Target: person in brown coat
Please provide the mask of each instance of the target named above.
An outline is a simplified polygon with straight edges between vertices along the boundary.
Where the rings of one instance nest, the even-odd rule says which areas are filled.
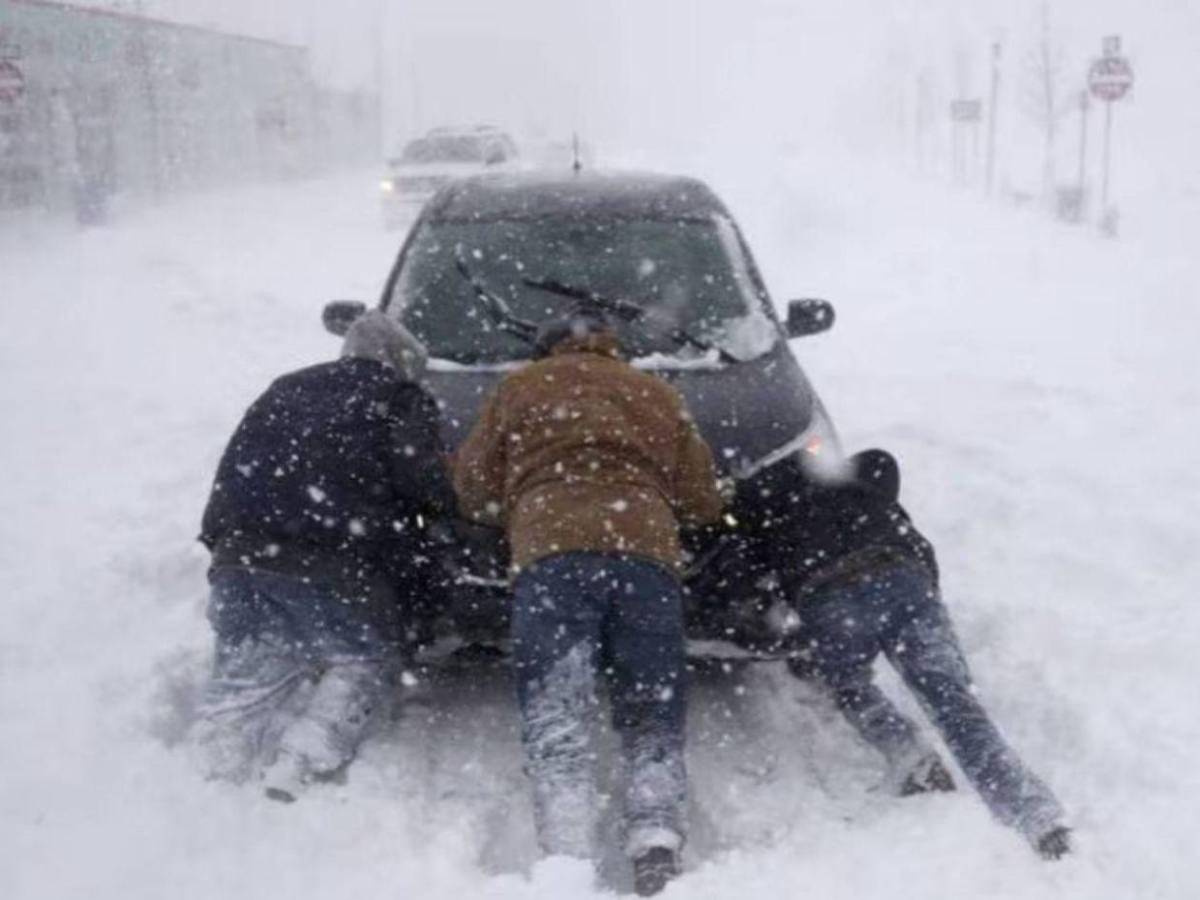
[[[596,708],[595,683],[601,664],[609,682],[614,727],[621,737],[625,776],[626,849],[633,860],[638,893],[655,893],[676,873],[685,831],[686,776],[683,756],[685,705],[679,526],[713,522],[724,508],[710,453],[678,393],[664,381],[623,362],[617,335],[599,314],[578,311],[540,330],[536,362],[506,377],[486,403],[477,423],[455,458],[454,480],[463,516],[506,529],[512,552],[513,594],[512,635],[522,721],[539,840],[545,852],[590,857],[597,809],[588,724]]]

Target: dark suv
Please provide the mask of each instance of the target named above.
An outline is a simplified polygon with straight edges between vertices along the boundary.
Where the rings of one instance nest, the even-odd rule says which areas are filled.
[[[723,473],[739,481],[738,499],[723,527],[691,536],[689,636],[695,640],[735,640],[744,647],[770,651],[770,641],[750,634],[767,623],[786,590],[787,577],[768,562],[755,563],[756,549],[770,541],[769,522],[756,498],[775,490],[761,487],[780,464],[804,454],[838,456],[837,439],[825,409],[788,346],[788,339],[827,330],[833,322],[833,309],[820,299],[791,301],[786,322],[780,322],[745,241],[727,210],[707,186],[694,179],[653,174],[495,175],[457,181],[432,197],[414,224],[386,281],[380,305],[422,339],[431,356],[427,382],[443,406],[446,444],[455,448],[472,425],[484,398],[504,374],[531,357],[528,327],[560,314],[583,296],[612,308],[636,365],[662,375],[682,392]],[[447,548],[452,586],[438,632],[465,642],[498,642],[507,628],[507,603],[502,546],[490,532],[461,527]],[[326,327],[340,335],[364,306],[340,301],[325,308]]]

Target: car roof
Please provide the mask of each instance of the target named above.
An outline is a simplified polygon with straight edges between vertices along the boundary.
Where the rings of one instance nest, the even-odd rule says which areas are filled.
[[[425,217],[433,221],[533,219],[540,218],[591,218],[688,219],[707,220],[716,215],[729,215],[720,201],[707,185],[695,178],[639,172],[593,172],[577,173],[512,173],[483,175],[457,181],[446,187],[430,201]]]
[[[444,126],[431,128],[425,136],[441,136],[452,135],[459,136],[504,134],[503,129],[493,125],[482,124],[473,126]]]

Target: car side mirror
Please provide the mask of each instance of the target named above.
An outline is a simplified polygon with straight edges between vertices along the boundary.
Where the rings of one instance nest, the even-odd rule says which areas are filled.
[[[796,338],[823,332],[831,328],[835,320],[835,310],[829,302],[822,299],[806,298],[788,302],[785,330],[788,338]]]
[[[345,336],[352,324],[368,310],[365,303],[359,301],[345,300],[336,300],[326,304],[322,313],[322,322],[326,330],[335,335],[341,337]]]

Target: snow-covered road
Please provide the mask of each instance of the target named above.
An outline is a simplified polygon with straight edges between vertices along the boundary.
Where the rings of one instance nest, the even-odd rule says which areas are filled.
[[[1119,243],[926,185],[897,186],[871,172],[779,161],[752,167],[697,162],[740,217],[776,297],[826,295],[839,309],[834,331],[794,345],[851,447],[888,446],[904,464],[906,505],[939,548],[946,594],[983,693],[1010,739],[1058,791],[1077,829],[1078,853],[1056,866],[1040,862],[968,793],[898,800],[882,795],[876,762],[816,700],[769,669],[751,673],[742,695],[700,685],[691,728],[695,811],[688,872],[664,897],[819,896],[823,898],[1185,898],[1200,895],[1192,857],[1200,827],[1200,720],[1193,691],[1200,678],[1199,390],[1196,385],[1200,322],[1196,207],[1151,222],[1131,215]],[[193,539],[216,458],[243,408],[277,372],[334,354],[337,344],[319,328],[320,305],[336,296],[373,300],[400,238],[380,230],[371,173],[194,196],[83,234],[32,224],[0,231],[0,470],[5,475],[0,558],[0,896],[17,900],[81,898],[591,897],[591,871],[559,861],[537,865],[504,673],[466,693],[440,686],[369,747],[347,781],[284,808],[243,790],[201,783],[178,743],[206,657],[204,553]]]

